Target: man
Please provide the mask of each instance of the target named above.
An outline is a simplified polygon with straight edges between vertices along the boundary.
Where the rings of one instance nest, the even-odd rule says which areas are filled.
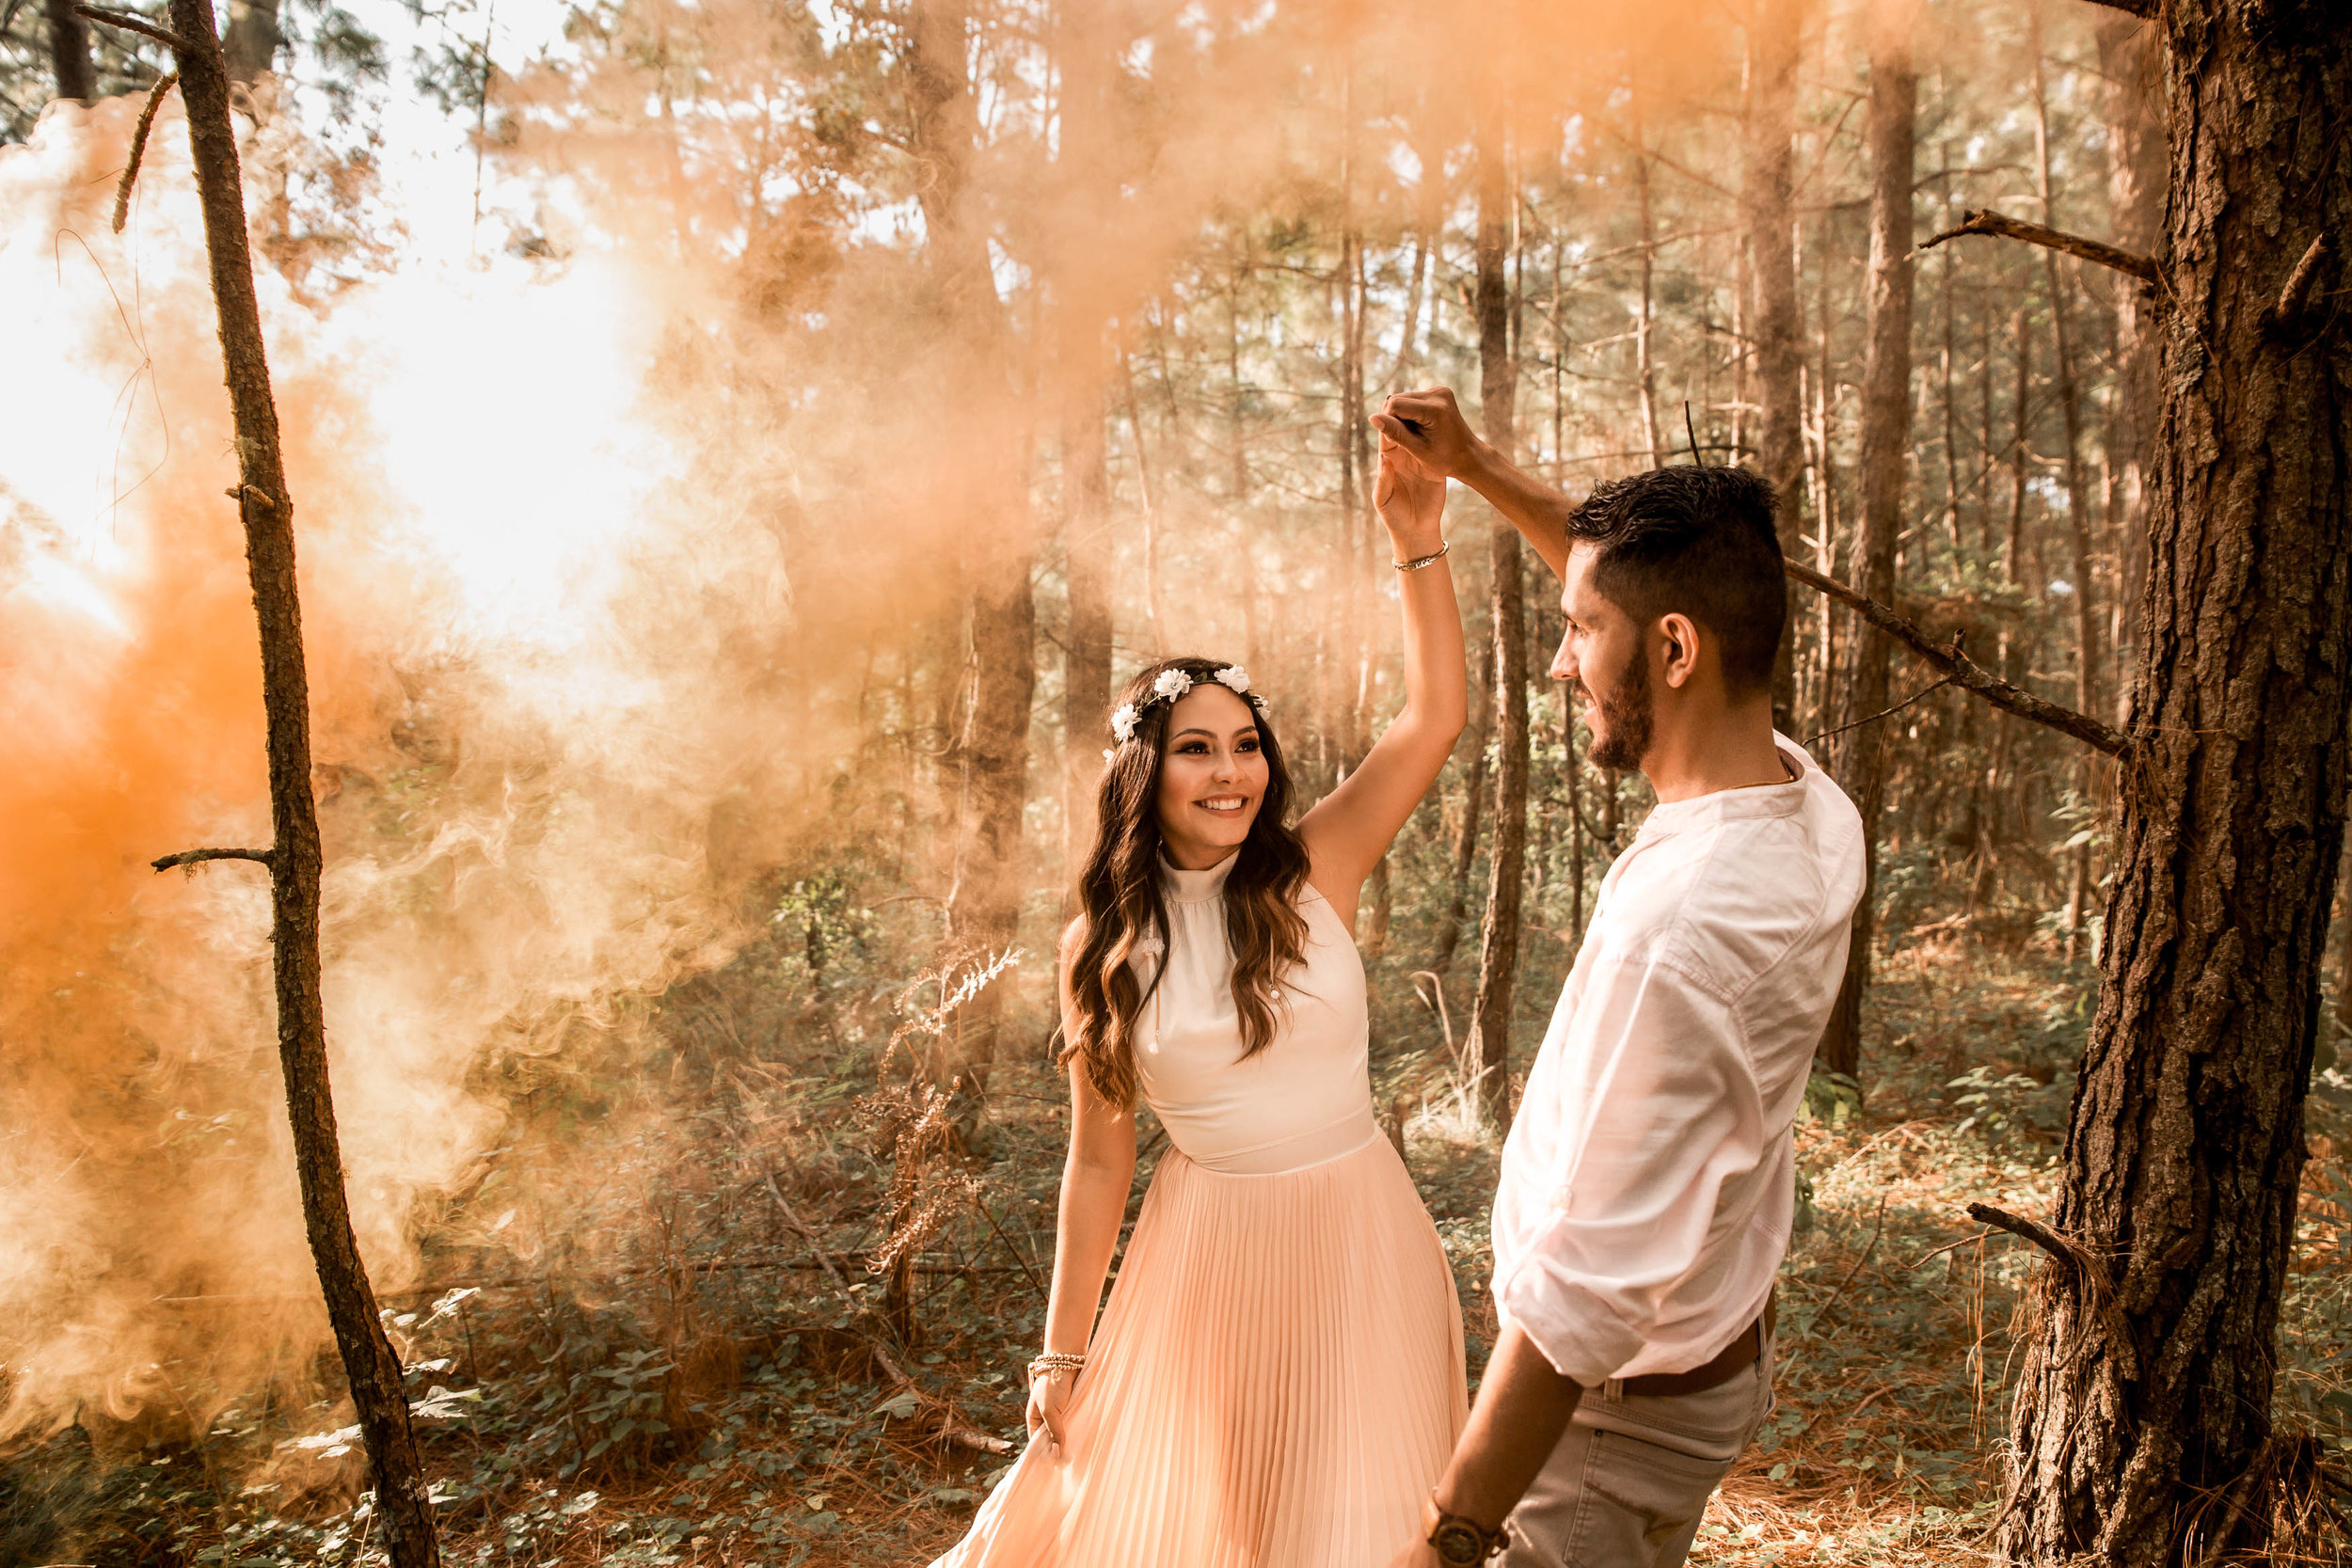
[[[1733,467],[1672,467],[1603,484],[1580,507],[1504,461],[1468,429],[1449,391],[1391,397],[1375,423],[1434,472],[1461,481],[1497,506],[1561,578],[1567,631],[1550,673],[1581,695],[1596,764],[1645,773],[1660,803],[1611,870],[1507,1138],[1493,1214],[1493,1295],[1502,1328],[1466,1430],[1424,1512],[1430,1541],[1400,1557],[1394,1568],[1479,1562],[1499,1552],[1506,1568],[1671,1568],[1684,1561],[1709,1497],[1771,1407],[1773,1280],[1788,1239],[1793,1209],[1792,1123],[1844,970],[1851,917],[1866,880],[1859,814],[1809,756],[1772,728],[1770,685],[1787,607],[1769,485]]]

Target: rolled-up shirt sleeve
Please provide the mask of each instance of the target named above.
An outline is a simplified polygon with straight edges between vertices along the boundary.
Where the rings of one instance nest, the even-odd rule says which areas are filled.
[[[1701,1268],[1736,1217],[1717,1212],[1724,1182],[1755,1169],[1766,1155],[1760,1098],[1737,1009],[1698,978],[1665,958],[1647,955],[1614,958],[1597,966],[1565,1026],[1565,1059],[1581,1065],[1561,1108],[1582,1124],[1560,1167],[1549,1171],[1549,1206],[1527,1231],[1527,1243],[1493,1282],[1498,1308],[1524,1331],[1561,1374],[1589,1387],[1617,1375],[1648,1340],[1675,1287]]]

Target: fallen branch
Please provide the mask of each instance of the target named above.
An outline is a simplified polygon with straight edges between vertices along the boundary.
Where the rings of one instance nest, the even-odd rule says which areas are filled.
[[[112,221],[112,230],[119,235],[126,226],[129,202],[142,163],[151,128],[164,97],[178,81],[178,71],[170,71],[161,76],[152,87],[135,127],[125,167],[119,181]]]
[[[763,1171],[763,1182],[786,1223],[801,1236],[833,1281],[843,1301],[853,1316],[867,1320],[886,1337],[890,1327],[871,1307],[851,1291],[849,1282],[812,1228],[803,1222],[785,1197],[771,1172]],[[999,1455],[1011,1452],[1011,1443],[961,1425],[954,1419],[951,1412],[943,1408],[945,1422],[940,1435],[950,1444],[977,1451]],[[896,1387],[923,1399],[923,1391],[879,1342],[869,1342],[867,1348],[877,1367]]]
[[[1913,254],[1922,253],[1954,238],[1972,235],[2009,238],[2052,249],[2124,273],[2153,288],[2161,286],[2163,274],[2154,260],[2100,242],[2014,218],[1988,210],[1965,211],[1962,223],[1921,243]]]
[[[273,865],[274,858],[272,851],[235,847],[199,848],[167,855],[151,863],[152,869],[159,873],[175,868],[190,867],[200,863],[230,860],[248,861],[267,867]]]
[[[2042,1248],[2070,1275],[2077,1274],[2081,1266],[2075,1249],[2054,1232],[2036,1222],[1983,1203],[1972,1202],[1966,1206],[1966,1214],[1979,1222],[2011,1233]]]
[[[77,14],[88,20],[143,36],[180,54],[187,51],[193,46],[179,34],[135,14],[97,7],[77,5],[74,8]]]
[[[1783,558],[1787,575],[1844,604],[1961,686],[2003,710],[2070,736],[2107,754],[2121,756],[2129,747],[2128,736],[2096,719],[2033,695],[1976,664],[1966,655],[1958,638],[1949,644],[1939,643],[1916,624],[1845,584],[1794,560]]]
[[[770,1270],[815,1272],[824,1267],[816,1258],[729,1259],[687,1260],[675,1264],[617,1264],[580,1272],[581,1279],[603,1280],[665,1273],[675,1268],[697,1275]],[[383,1300],[432,1298],[454,1290],[478,1291],[539,1290],[550,1283],[545,1275],[434,1281],[378,1292]],[[185,1305],[203,1303],[310,1300],[308,1293],[260,1291],[163,1296],[152,1298],[159,1305]],[[912,1272],[925,1276],[961,1276],[968,1275],[1013,1275],[1022,1271],[1013,1266],[932,1262],[913,1263]],[[864,1261],[862,1254],[849,1254],[850,1261]]]
[[[1846,1291],[1874,1254],[1882,1234],[1889,1195],[1883,1192],[1872,1231],[1862,1254],[1849,1270],[1821,1307],[1814,1312],[1806,1326],[1805,1335],[1808,1338],[1818,1336],[1822,1324],[1842,1298]]]

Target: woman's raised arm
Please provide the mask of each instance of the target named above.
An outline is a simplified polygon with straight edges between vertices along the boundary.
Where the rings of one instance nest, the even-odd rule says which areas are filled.
[[[1362,885],[1437,778],[1466,722],[1468,696],[1462,625],[1450,567],[1440,554],[1446,481],[1429,472],[1409,453],[1383,435],[1375,502],[1399,564],[1440,558],[1399,574],[1404,628],[1406,705],[1358,768],[1307,815],[1298,829],[1310,851],[1311,882],[1351,927]]]

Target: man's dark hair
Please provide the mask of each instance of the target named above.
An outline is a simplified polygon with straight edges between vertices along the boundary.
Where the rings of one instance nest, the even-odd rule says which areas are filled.
[[[1685,614],[1721,639],[1724,679],[1733,694],[1743,695],[1769,687],[1787,617],[1787,592],[1774,523],[1777,502],[1770,483],[1750,470],[1728,467],[1677,466],[1601,483],[1573,514],[1565,526],[1571,541],[1597,547],[1592,579],[1596,590],[1645,626],[1670,611]]]

